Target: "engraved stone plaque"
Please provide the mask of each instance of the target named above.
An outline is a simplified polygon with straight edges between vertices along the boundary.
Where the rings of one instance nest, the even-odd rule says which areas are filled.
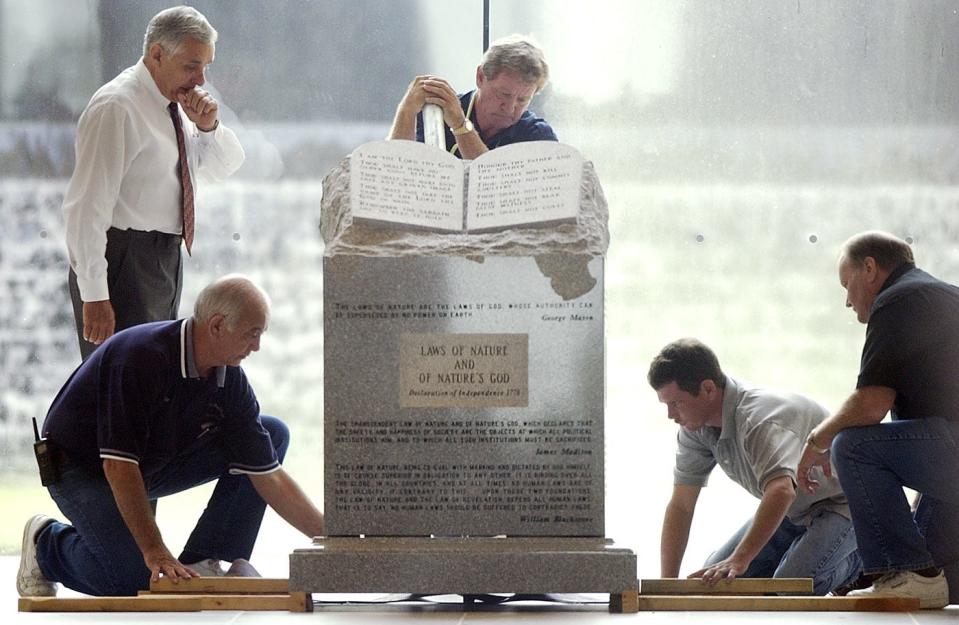
[[[401,333],[399,344],[399,374],[400,382],[399,405],[404,408],[451,407],[524,407],[528,405],[528,335],[522,334]]]
[[[330,536],[487,536],[604,536],[603,424],[604,392],[603,261],[601,257],[486,257],[480,262],[466,257],[446,256],[393,258],[338,255],[324,260],[325,388],[325,508]]]

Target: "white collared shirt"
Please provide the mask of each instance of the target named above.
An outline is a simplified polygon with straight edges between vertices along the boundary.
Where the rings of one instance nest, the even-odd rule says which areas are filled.
[[[95,93],[79,120],[76,143],[76,165],[65,195],[63,206],[69,261],[76,276],[83,302],[108,300],[106,249],[106,232],[110,227],[177,234],[182,232],[182,191],[178,171],[179,154],[173,124],[167,107],[170,102],[160,91],[141,58],[136,65],[125,70]],[[215,181],[224,179],[239,168],[246,156],[235,134],[221,123],[213,132],[200,132],[178,107],[184,131],[189,167],[195,191],[198,187],[197,180]]]

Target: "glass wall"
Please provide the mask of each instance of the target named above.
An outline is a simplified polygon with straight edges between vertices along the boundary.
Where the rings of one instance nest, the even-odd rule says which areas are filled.
[[[764,2],[542,1],[492,4],[491,37],[517,31],[535,33],[549,53],[553,72],[551,87],[532,106],[555,124],[561,140],[576,146],[596,165],[610,206],[611,245],[607,261],[607,533],[637,550],[641,575],[658,576],[661,516],[671,491],[676,429],[644,380],[649,362],[665,343],[684,336],[695,336],[714,347],[727,374],[759,384],[802,392],[834,410],[854,387],[864,330],[847,309],[835,266],[839,246],[848,236],[866,229],[884,229],[911,240],[921,266],[950,281],[959,280],[959,254],[955,245],[959,199],[959,82],[956,75],[959,45],[951,34],[959,24],[955,2]],[[755,511],[756,501],[716,471],[700,498],[683,570],[690,573]]]
[[[958,220],[959,196],[959,17],[955,3],[943,0],[662,2],[651,0],[492,0],[490,38],[516,32],[534,33],[547,51],[553,80],[531,107],[596,165],[610,208],[611,245],[607,261],[607,534],[638,552],[641,576],[657,576],[660,515],[670,493],[675,429],[644,380],[648,363],[662,345],[680,336],[696,336],[713,346],[730,376],[805,393],[833,409],[854,386],[864,329],[845,308],[834,265],[839,244],[863,229],[882,228],[911,239],[921,266],[946,280],[959,281]],[[221,33],[210,81],[249,155],[243,169],[229,181],[202,189],[196,251],[187,268],[182,313],[186,315],[198,289],[215,275],[240,270],[261,281],[274,298],[275,312],[262,350],[245,364],[265,410],[290,422],[296,439],[286,466],[322,502],[322,244],[317,231],[322,176],[355,146],[386,135],[395,106],[413,75],[430,72],[447,77],[459,91],[470,90],[482,47],[481,0],[232,0],[196,2]],[[67,268],[60,203],[72,167],[75,120],[94,89],[139,58],[144,24],[166,2],[0,0],[0,496],[12,519],[0,532],[0,550],[18,550],[19,519],[51,504],[32,472],[30,416],[42,417],[56,391],[79,360],[65,282]],[[702,496],[684,569],[690,571],[752,514],[756,503],[717,473]],[[273,533],[271,547],[289,551],[297,538]]]

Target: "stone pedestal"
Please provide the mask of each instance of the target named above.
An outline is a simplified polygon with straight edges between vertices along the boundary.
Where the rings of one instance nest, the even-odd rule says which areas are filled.
[[[295,550],[291,559],[290,590],[337,593],[485,594],[494,593],[546,594],[551,593],[601,593],[622,594],[636,589],[636,557],[630,550],[615,547],[611,542],[600,538],[331,538],[316,539],[313,547]]]

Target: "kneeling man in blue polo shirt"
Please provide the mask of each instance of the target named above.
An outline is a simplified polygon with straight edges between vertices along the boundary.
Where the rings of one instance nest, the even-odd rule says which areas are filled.
[[[829,413],[817,403],[800,395],[749,386],[724,374],[713,351],[696,339],[682,339],[666,345],[652,361],[647,379],[667,409],[667,416],[681,426],[678,433],[673,492],[664,517],[661,544],[661,576],[677,577],[683,557],[699,493],[716,465],[760,501],[752,518],[724,545],[711,555],[702,569],[690,574],[712,583],[728,578],[813,577],[815,595],[823,595],[856,578],[861,570],[853,526],[845,497],[836,478],[823,479],[821,489],[813,494],[797,489],[797,468],[806,437]]]
[[[856,388],[837,412],[811,431],[799,469],[800,485],[810,493],[822,488],[812,469],[834,465],[849,501],[863,563],[863,575],[849,596],[917,597],[922,608],[936,609],[959,601],[959,385],[956,380],[959,363],[959,287],[938,279],[916,267],[912,250],[907,242],[888,233],[873,231],[855,235],[845,243],[838,267],[839,282],[846,292],[846,304],[867,327]],[[920,493],[913,507],[904,493],[904,487]]]
[[[267,330],[270,308],[268,295],[248,279],[234,274],[215,281],[199,293],[192,318],[139,325],[113,335],[74,372],[54,400],[42,429],[53,448],[59,477],[48,490],[70,524],[37,514],[24,528],[22,557],[16,586],[22,596],[54,596],[59,583],[89,595],[134,595],[162,575],[174,579],[224,574],[219,561],[234,562],[234,572],[252,571],[248,563],[267,504],[309,538],[324,534],[324,517],[281,466],[289,441],[289,431],[279,419],[260,414],[259,404],[239,363],[259,348],[261,335]],[[149,502],[214,480],[218,481],[213,494],[179,557],[175,557],[163,541]]]

